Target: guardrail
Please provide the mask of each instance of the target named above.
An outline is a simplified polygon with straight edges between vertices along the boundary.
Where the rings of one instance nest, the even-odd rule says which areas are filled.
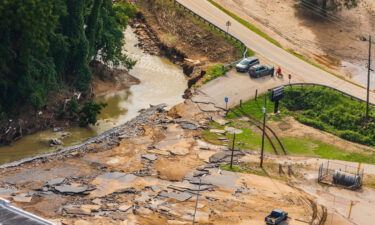
[[[338,92],[351,98],[359,101],[360,102],[366,102],[365,100],[361,99],[350,94],[337,89],[336,88],[321,84],[313,83],[290,83],[292,84],[288,84],[282,85],[269,89],[269,91],[276,88],[283,87],[301,86],[320,86],[325,88],[329,88],[330,89]],[[370,105],[375,106],[375,104],[370,102],[369,103]]]
[[[32,224],[49,225],[54,225],[56,224],[49,221],[30,213],[15,207],[14,207],[8,204],[11,203],[7,200],[0,198],[0,208],[7,210],[7,214],[3,212],[1,219],[6,223],[3,224],[8,224],[8,223],[4,221],[11,221],[15,219],[13,218],[6,218],[14,214],[18,215],[18,224],[23,222],[28,221],[27,225],[28,224]],[[19,218],[19,217],[23,217],[24,218]]]
[[[232,39],[239,43],[244,47],[243,58],[246,56],[248,50],[245,44],[240,40],[234,36],[224,30],[216,25],[210,22],[201,16],[191,10],[176,0],[172,0],[174,3],[175,4],[179,6],[189,13],[196,17],[202,21],[220,32],[221,32],[225,35],[229,36]],[[224,66],[224,68],[227,68],[232,66],[242,60],[242,59],[236,61]]]

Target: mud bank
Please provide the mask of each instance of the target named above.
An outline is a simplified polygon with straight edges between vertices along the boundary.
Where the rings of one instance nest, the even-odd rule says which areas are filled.
[[[55,128],[64,129],[78,126],[78,121],[73,119],[66,115],[68,106],[70,101],[74,95],[77,99],[79,104],[82,104],[87,101],[103,95],[113,93],[120,90],[129,88],[133,85],[139,84],[140,80],[129,74],[127,70],[123,69],[111,68],[97,61],[90,62],[90,68],[93,74],[92,89],[86,92],[78,93],[71,89],[63,89],[52,91],[50,96],[45,105],[42,109],[36,111],[29,106],[24,106],[20,112],[18,116],[9,118],[3,121],[0,120],[0,146],[8,145],[28,135],[51,128]]]
[[[113,145],[118,145],[119,141],[126,138],[135,137],[139,135],[143,134],[143,129],[140,127],[153,122],[152,118],[155,114],[159,112],[163,112],[166,105],[162,104],[161,105],[153,106],[141,112],[139,116],[124,124],[117,127],[111,129],[95,137],[89,139],[77,145],[65,148],[60,150],[56,152],[51,153],[23,159],[15,162],[5,164],[0,166],[0,169],[3,169],[20,166],[24,164],[27,164],[32,167],[36,166],[41,163],[58,159],[67,158],[77,155],[82,154],[95,149],[91,144],[100,144],[100,149],[103,150],[112,148]]]

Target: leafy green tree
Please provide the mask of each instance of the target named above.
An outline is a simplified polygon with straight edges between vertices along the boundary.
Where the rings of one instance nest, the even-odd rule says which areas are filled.
[[[136,10],[131,4],[124,2],[114,4],[111,0],[0,0],[0,111],[9,113],[18,105],[31,104],[36,110],[43,106],[50,90],[54,89],[57,85],[73,87],[83,92],[87,90],[92,80],[92,75],[89,69],[89,63],[96,57],[108,64],[118,65],[123,64],[130,69],[136,63],[123,53],[124,37],[123,32],[128,23],[128,19],[136,15]]]
[[[54,0],[19,0],[15,1],[7,0],[3,0],[0,4],[0,97],[0,103],[7,112],[16,104],[30,103],[37,108],[41,106],[47,92],[54,87],[56,80],[55,66],[50,64],[53,60],[49,54],[50,44],[49,40],[54,31],[58,21],[58,17],[53,14],[54,8]]]
[[[80,125],[82,126],[86,126],[90,124],[95,125],[95,124],[97,121],[97,115],[100,114],[102,108],[103,108],[107,105],[103,103],[96,103],[92,101],[89,101],[85,103],[83,107],[79,112],[80,116]]]

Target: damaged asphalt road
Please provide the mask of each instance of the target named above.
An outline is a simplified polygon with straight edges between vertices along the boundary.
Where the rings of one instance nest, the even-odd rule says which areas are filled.
[[[217,167],[228,162],[231,152],[228,147],[209,144],[200,139],[200,133],[205,129],[210,129],[209,124],[213,117],[219,121],[219,112],[202,112],[196,104],[188,100],[168,112],[161,109],[145,110],[147,116],[141,115],[114,133],[93,141],[74,150],[58,153],[1,169],[0,182],[0,197],[11,200],[13,205],[59,224],[191,224],[194,212],[196,198],[199,196],[196,215],[196,221],[200,224],[246,224],[250,221],[261,221],[271,208],[265,202],[272,203],[272,207],[276,206],[286,208],[290,207],[290,199],[303,208],[288,210],[304,221],[309,220],[306,211],[312,210],[297,198],[308,198],[303,194],[294,195],[281,193],[272,186],[259,185],[258,182],[270,183],[266,178],[248,174],[239,174],[221,170]],[[236,160],[240,160],[247,152],[236,150],[234,154]],[[278,186],[295,193],[293,188],[277,181]]]

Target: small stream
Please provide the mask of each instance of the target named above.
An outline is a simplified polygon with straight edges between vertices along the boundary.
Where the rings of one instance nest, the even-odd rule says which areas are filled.
[[[96,99],[98,101],[107,103],[107,105],[98,117],[98,123],[94,126],[87,128],[72,128],[59,132],[54,132],[51,130],[42,131],[35,134],[24,137],[10,146],[0,147],[0,164],[2,164],[41,154],[52,152],[62,148],[77,144],[89,138],[96,136],[109,129],[126,122],[137,116],[139,109],[148,108],[150,104],[155,105],[165,103],[170,107],[179,103],[184,102],[182,96],[187,86],[187,82],[181,68],[175,65],[165,58],[150,55],[143,53],[141,49],[135,47],[138,41],[131,29],[125,30],[126,42],[125,49],[130,57],[137,60],[137,64],[129,73],[141,80],[140,85],[134,85],[129,89],[110,94]],[[60,138],[64,142],[64,146],[54,147],[49,147],[48,142],[52,138]],[[69,136],[62,137],[67,134]]]

